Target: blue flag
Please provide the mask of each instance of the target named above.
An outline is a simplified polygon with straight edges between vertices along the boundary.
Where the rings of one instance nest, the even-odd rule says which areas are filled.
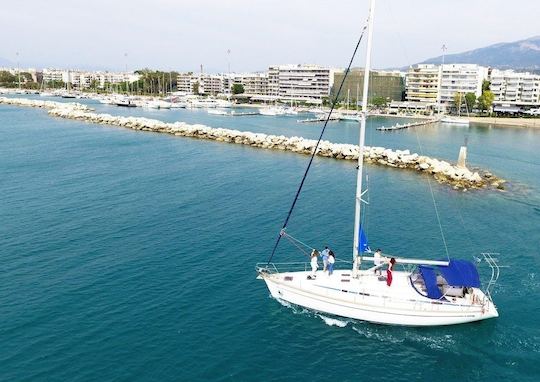
[[[359,242],[359,252],[362,253],[367,252],[371,252],[371,250],[370,250],[367,238],[361,226],[360,225]]]

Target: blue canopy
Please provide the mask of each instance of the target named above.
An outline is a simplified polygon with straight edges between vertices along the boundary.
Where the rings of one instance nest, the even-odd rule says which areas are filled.
[[[461,260],[451,259],[448,266],[437,266],[442,275],[450,286],[463,287],[480,287],[481,285],[478,272],[475,265],[471,262],[466,260]]]
[[[424,280],[427,292],[427,297],[434,299],[439,299],[443,296],[437,285],[437,281],[435,272],[433,268],[426,266],[422,265],[419,266],[419,270]]]

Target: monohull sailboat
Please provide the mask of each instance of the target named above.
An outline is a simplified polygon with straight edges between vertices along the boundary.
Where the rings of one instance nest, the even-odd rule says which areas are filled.
[[[334,270],[332,275],[320,271],[313,275],[307,265],[283,264],[271,262],[280,238],[286,237],[296,240],[286,232],[286,226],[318,147],[314,151],[288,215],[280,232],[269,260],[256,266],[258,277],[266,283],[272,297],[322,313],[382,324],[417,326],[433,326],[458,324],[498,317],[498,312],[490,292],[499,275],[499,268],[494,257],[489,253],[483,254],[485,261],[491,268],[491,279],[483,290],[475,263],[466,260],[450,259],[440,261],[413,259],[392,256],[391,262],[382,261],[378,254],[372,256],[361,226],[360,212],[364,191],[362,187],[363,155],[366,122],[371,49],[375,0],[370,0],[369,16],[362,37],[367,28],[368,35],[359,143],[352,269]],[[401,267],[384,277],[381,271],[391,264],[391,268]],[[319,142],[324,132],[323,128]]]

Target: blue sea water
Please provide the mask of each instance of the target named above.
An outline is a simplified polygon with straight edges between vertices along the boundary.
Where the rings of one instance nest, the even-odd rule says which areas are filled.
[[[49,381],[285,381],[428,380],[451,381],[538,380],[540,376],[540,263],[540,131],[533,129],[437,126],[384,134],[373,129],[393,122],[374,118],[369,125],[367,143],[454,160],[466,136],[468,140],[470,165],[485,168],[509,181],[506,192],[478,191],[461,193],[431,182],[451,256],[469,259],[483,251],[496,251],[503,270],[493,295],[501,317],[477,324],[425,329],[383,326],[325,316],[281,304],[271,298],[263,282],[255,279],[254,263],[266,260],[307,163],[306,156],[51,118],[43,110],[0,106],[0,344],[0,381],[44,380]],[[368,165],[370,205],[367,214],[367,229],[371,244],[389,253],[434,258],[445,257],[427,177],[413,172]],[[291,234],[319,248],[328,243],[342,260],[350,258],[354,201],[355,164],[317,157],[288,229]],[[316,137],[321,125],[298,124],[295,117],[221,117],[190,110],[159,111],[129,110],[94,104],[98,112],[121,113],[267,133]],[[332,123],[326,136],[330,141],[355,143],[358,133],[355,123]],[[283,242],[275,261],[303,261],[302,255]]]

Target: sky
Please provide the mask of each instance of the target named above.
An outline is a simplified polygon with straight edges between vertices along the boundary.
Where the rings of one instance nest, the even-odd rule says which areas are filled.
[[[345,67],[367,17],[368,0],[127,0],[30,0],[23,1],[3,0],[0,15],[0,65],[19,62],[22,67],[46,67],[117,70],[145,68],[184,71],[199,71],[201,64],[206,72],[237,72],[266,70],[269,65],[310,63],[333,67]],[[496,43],[514,41],[540,35],[540,0],[377,0],[374,20],[373,67],[378,68],[401,67],[441,55],[443,43],[447,48],[447,54],[458,53]],[[355,66],[362,66],[365,47],[355,62]]]

